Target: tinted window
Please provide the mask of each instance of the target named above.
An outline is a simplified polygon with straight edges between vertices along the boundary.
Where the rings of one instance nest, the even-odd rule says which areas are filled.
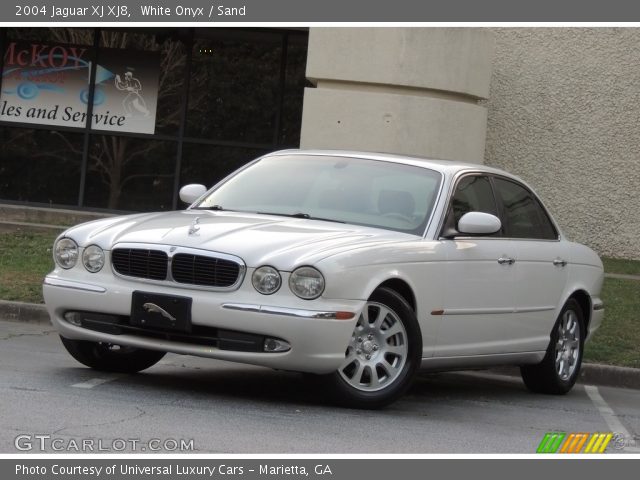
[[[523,187],[513,182],[499,178],[495,178],[496,192],[503,205],[504,210],[503,219],[506,236],[516,238],[557,239],[557,233],[546,213],[538,201],[532,193]]]
[[[474,211],[488,213],[498,215],[490,181],[487,176],[466,176],[461,179],[456,186],[455,192],[452,198],[445,226],[445,231],[455,229],[461,217],[466,213]]]

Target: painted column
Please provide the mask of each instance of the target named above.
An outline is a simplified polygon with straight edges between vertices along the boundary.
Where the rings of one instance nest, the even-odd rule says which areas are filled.
[[[300,148],[345,149],[404,154],[432,158],[469,161],[482,164],[484,156],[487,110],[478,102],[488,98],[494,42],[492,34],[487,29],[440,28],[311,28],[306,76],[316,86],[305,90]]]

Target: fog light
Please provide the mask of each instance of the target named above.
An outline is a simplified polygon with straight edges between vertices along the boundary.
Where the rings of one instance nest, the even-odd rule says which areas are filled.
[[[64,315],[65,320],[71,324],[77,326],[81,326],[82,320],[82,316],[80,312],[66,312]]]
[[[264,343],[264,352],[283,352],[287,351],[291,349],[291,347],[289,343],[283,340],[271,338],[267,338]]]

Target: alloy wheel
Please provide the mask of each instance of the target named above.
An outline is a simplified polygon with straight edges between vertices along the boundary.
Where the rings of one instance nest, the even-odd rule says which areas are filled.
[[[339,369],[340,376],[352,387],[360,391],[371,392],[377,391],[385,388],[392,384],[399,377],[408,358],[408,341],[405,326],[396,313],[385,305],[375,302],[367,302],[357,322],[345,354],[345,360]]]
[[[564,312],[561,320],[558,324],[558,334],[555,349],[555,361],[556,371],[560,379],[564,381],[568,380],[574,373],[578,362],[581,347],[580,338],[580,324],[576,314],[573,310],[569,309]]]

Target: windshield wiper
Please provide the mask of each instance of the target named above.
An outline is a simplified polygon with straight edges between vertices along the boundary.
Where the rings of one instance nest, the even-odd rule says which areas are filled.
[[[307,219],[340,223],[346,223],[343,221],[326,218],[311,216],[310,214],[302,212],[298,212],[291,214],[276,212],[267,212],[259,211],[255,213],[266,215],[282,216],[286,217],[295,218]]]
[[[192,209],[205,210],[224,211],[231,211],[224,208],[220,205],[216,204],[214,205],[203,207],[197,206],[199,207],[195,207]]]

